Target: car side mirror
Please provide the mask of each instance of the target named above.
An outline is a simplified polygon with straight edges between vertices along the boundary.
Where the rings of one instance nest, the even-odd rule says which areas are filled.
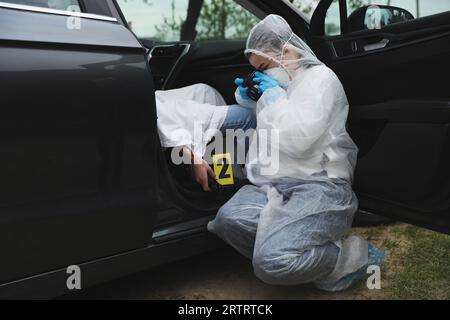
[[[402,22],[414,19],[414,16],[408,11],[404,9],[396,7],[381,5],[370,5],[361,7],[356,10],[349,16],[348,20],[349,32],[355,31],[375,29],[380,29],[385,26],[395,23]]]

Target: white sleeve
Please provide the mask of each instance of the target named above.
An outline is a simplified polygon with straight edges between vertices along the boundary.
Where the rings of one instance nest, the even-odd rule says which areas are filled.
[[[307,83],[303,82],[291,91],[289,96],[280,88],[273,88],[266,91],[258,102],[258,110],[262,110],[258,118],[258,122],[263,121],[266,127],[278,130],[280,150],[295,158],[308,157],[314,155],[318,150],[317,146],[328,131],[328,128],[332,125],[334,114],[340,110],[346,100],[342,98],[343,89],[340,91],[340,83],[336,83],[329,78],[324,80],[319,77],[319,79],[311,79]]]
[[[250,99],[243,99],[240,93],[239,88],[237,88],[235,92],[235,94],[236,102],[243,107],[250,109],[255,109],[256,107],[256,102]]]
[[[214,129],[218,130],[221,118],[225,118],[227,109],[222,107],[209,104],[204,104],[189,100],[185,101],[181,100],[162,99],[157,95],[156,100],[158,119],[157,118],[158,131],[162,147],[166,148],[171,147],[187,146],[201,158],[204,154],[207,144],[212,137]]]

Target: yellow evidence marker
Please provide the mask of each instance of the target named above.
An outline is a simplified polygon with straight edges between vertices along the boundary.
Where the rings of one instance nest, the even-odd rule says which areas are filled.
[[[213,160],[214,172],[216,175],[217,183],[223,186],[232,185],[234,184],[233,170],[232,166],[231,155],[229,152],[224,154],[219,154],[213,155]]]

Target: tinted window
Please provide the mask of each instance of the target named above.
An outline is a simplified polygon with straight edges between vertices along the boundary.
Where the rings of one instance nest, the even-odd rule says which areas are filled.
[[[348,16],[354,11],[359,8],[363,6],[370,5],[387,5],[397,7],[408,10],[415,18],[418,18],[426,16],[444,12],[450,10],[450,0],[379,0],[375,1],[367,0],[347,0],[347,12]]]
[[[356,10],[364,6],[375,5],[385,5],[402,8],[406,10],[413,15],[414,18],[418,18],[448,11],[450,10],[450,0],[379,0],[375,1],[371,0],[346,0],[347,4],[347,16],[349,16]],[[328,10],[325,21],[325,25],[326,35],[335,35],[340,34],[340,27],[339,4],[339,0],[334,0],[333,3]],[[312,1],[316,2],[319,0],[314,0]]]
[[[325,22],[325,34],[330,35],[335,35],[340,33],[339,7],[339,0],[334,0],[331,6],[327,12]],[[284,1],[289,2],[303,14],[308,18],[311,19],[314,12],[320,0],[286,0]]]
[[[301,12],[310,19],[311,19],[312,16],[318,4],[319,0],[284,0],[285,2],[289,2]]]
[[[119,5],[132,31],[141,39],[150,40],[161,42],[178,41],[190,41],[240,39],[246,38],[250,30],[259,20],[258,18],[241,6],[232,0],[129,0],[118,0]]]
[[[341,30],[340,29],[340,19],[339,4],[339,0],[334,0],[328,9],[326,14],[325,21],[325,34],[328,35],[335,35],[340,34]]]

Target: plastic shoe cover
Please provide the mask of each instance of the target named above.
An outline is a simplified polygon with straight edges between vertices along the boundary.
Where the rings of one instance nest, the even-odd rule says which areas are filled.
[[[327,291],[332,292],[342,291],[347,289],[365,277],[367,273],[367,268],[372,265],[376,265],[379,266],[383,263],[385,255],[384,252],[377,248],[371,244],[369,244],[368,249],[368,264],[356,271],[346,276],[339,280],[335,283],[330,285],[316,284],[314,285],[319,289]]]

